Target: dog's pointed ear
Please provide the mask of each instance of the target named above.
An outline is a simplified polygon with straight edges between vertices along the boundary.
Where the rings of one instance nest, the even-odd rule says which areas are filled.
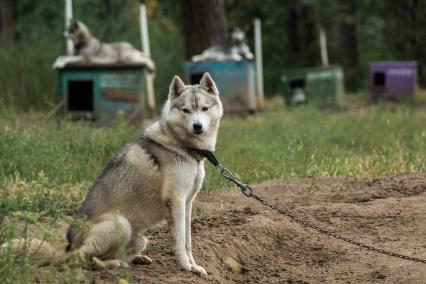
[[[172,80],[170,87],[169,96],[170,99],[175,99],[180,96],[180,95],[185,87],[185,85],[179,76],[175,75]]]
[[[207,72],[205,73],[204,73],[200,81],[200,86],[208,92],[209,94],[214,95],[219,95],[219,92],[214,81],[208,72]]]

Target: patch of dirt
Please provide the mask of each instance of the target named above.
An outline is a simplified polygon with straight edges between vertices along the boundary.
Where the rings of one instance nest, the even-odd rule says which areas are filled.
[[[150,244],[146,254],[153,259],[153,264],[144,266],[134,266],[127,273],[129,282],[156,283],[321,283],[325,282],[350,283],[424,283],[426,276],[426,265],[378,254],[340,241],[303,227],[240,193],[237,188],[199,196],[194,207],[197,216],[193,221],[193,250],[196,261],[206,269],[209,275],[205,278],[180,270],[169,247],[169,235],[166,227],[160,227],[150,232]],[[337,178],[291,179],[269,181],[253,186],[256,193],[271,202],[309,220],[318,225],[350,238],[391,251],[426,259],[426,173],[408,173],[374,179]],[[94,271],[95,279],[103,281],[108,280],[115,281],[123,271],[117,270]]]

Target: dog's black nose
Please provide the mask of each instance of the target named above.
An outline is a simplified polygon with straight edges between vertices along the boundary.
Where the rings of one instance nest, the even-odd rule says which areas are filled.
[[[203,127],[201,123],[194,123],[193,125],[194,133],[196,134],[200,134],[204,131],[202,131],[202,127]]]

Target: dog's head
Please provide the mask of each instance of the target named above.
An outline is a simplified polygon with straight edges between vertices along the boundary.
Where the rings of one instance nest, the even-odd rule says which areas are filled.
[[[198,85],[185,85],[179,77],[175,76],[171,82],[168,100],[164,106],[162,118],[177,138],[186,144],[199,148],[214,148],[220,119],[223,114],[223,108],[219,97],[219,93],[215,83],[209,73],[205,73],[202,77]]]
[[[91,35],[89,30],[85,24],[75,19],[70,19],[69,25],[64,33],[64,35],[67,39],[71,39],[73,41],[74,45],[77,50],[81,49],[86,43],[90,37]]]
[[[246,41],[246,33],[243,28],[235,27],[237,28],[233,28],[231,32],[231,41],[233,45],[239,45],[244,42]]]

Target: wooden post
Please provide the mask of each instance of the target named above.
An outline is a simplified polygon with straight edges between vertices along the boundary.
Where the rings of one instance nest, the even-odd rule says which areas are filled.
[[[254,23],[255,23],[254,31],[255,45],[256,68],[257,88],[257,98],[258,106],[260,110],[264,109],[264,95],[263,74],[262,51],[261,25],[261,20],[257,18],[256,18]]]
[[[69,28],[70,22],[73,17],[72,2],[72,0],[65,0],[65,26],[67,30]],[[71,56],[74,52],[74,47],[73,43],[71,39],[66,39],[66,41],[67,55]]]
[[[327,45],[326,34],[324,29],[321,25],[319,28],[319,36],[320,46],[321,58],[322,66],[325,67],[329,67],[329,61],[328,56]]]
[[[147,19],[146,8],[144,4],[140,4],[140,29],[143,52],[148,56],[151,56],[150,51],[149,41],[149,37],[147,25]],[[151,73],[146,72],[147,98],[148,109],[150,117],[156,117],[156,109],[154,91],[154,74],[149,74]]]

